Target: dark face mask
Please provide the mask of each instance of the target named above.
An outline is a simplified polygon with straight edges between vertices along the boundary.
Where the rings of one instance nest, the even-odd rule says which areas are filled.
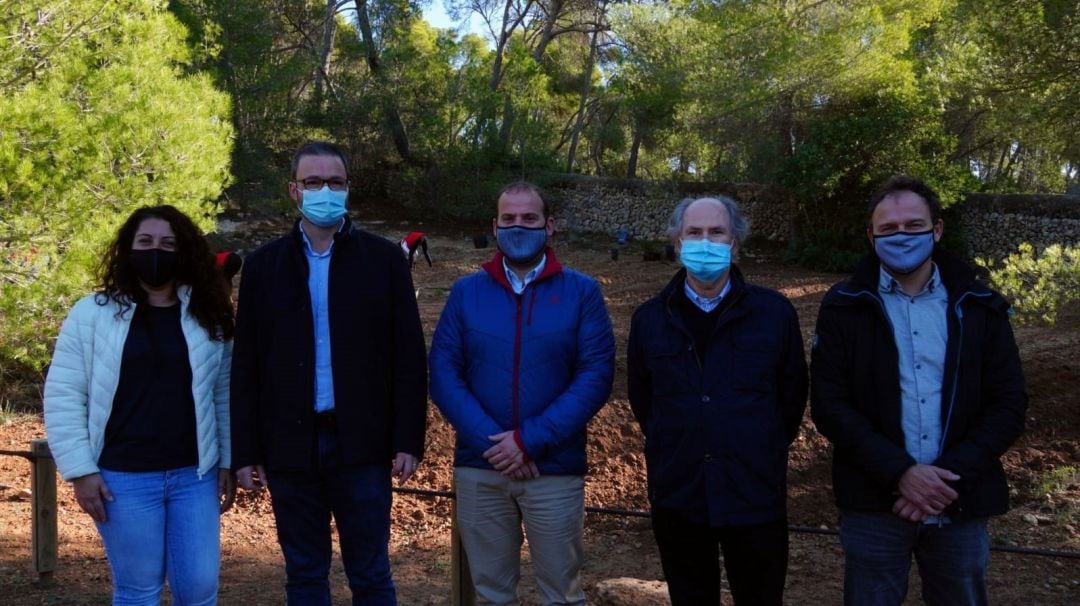
[[[129,258],[131,267],[139,279],[148,286],[152,288],[157,288],[166,284],[174,278],[176,269],[177,257],[175,251],[168,251],[160,249],[143,249],[141,250],[131,250]]]

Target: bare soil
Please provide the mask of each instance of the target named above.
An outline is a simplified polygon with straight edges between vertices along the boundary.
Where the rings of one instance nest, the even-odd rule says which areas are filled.
[[[1080,329],[1075,312],[1052,327],[1019,327],[1017,331],[1031,400],[1026,434],[1004,458],[1012,487],[1013,511],[991,522],[994,545],[1080,551],[1077,511],[1080,507]],[[602,286],[619,345],[615,386],[610,401],[590,424],[587,506],[647,510],[642,440],[626,400],[625,347],[631,311],[668,282],[676,267],[665,261],[642,261],[642,246],[633,243],[621,248],[618,261],[610,258],[615,243],[603,237],[557,234],[555,244],[563,263],[597,277]],[[37,604],[109,604],[109,570],[95,528],[75,502],[69,484],[59,485],[59,562],[52,587],[39,587],[30,556],[30,466],[24,459],[0,456],[0,603],[18,606]],[[450,499],[397,494],[393,509],[391,555],[400,602],[405,605],[450,604]],[[284,571],[267,494],[244,494],[222,520],[221,604],[282,604]],[[394,240],[416,228],[428,231],[434,267],[418,262],[413,274],[428,341],[454,279],[476,270],[494,251],[474,248],[471,236],[488,231],[487,227],[409,224],[395,221],[369,222],[367,227]],[[587,593],[605,578],[663,579],[647,519],[589,513],[586,520],[587,564],[583,575]],[[1080,559],[994,552],[991,559],[990,592],[994,604],[1080,604]],[[791,525],[821,529],[836,528],[836,511],[832,501],[828,444],[807,418],[790,454],[789,514]],[[793,532],[786,599],[789,604],[838,604],[842,595],[842,558],[835,536]],[[820,299],[830,285],[844,276],[791,268],[747,250],[740,264],[749,280],[782,291],[797,307],[808,344]],[[409,487],[443,491],[451,490],[453,433],[433,405],[429,412],[427,456]],[[0,450],[28,450],[29,440],[45,435],[39,414],[31,412],[0,426]],[[232,234],[232,245],[244,249],[284,229],[280,221],[252,221],[243,234]],[[348,603],[348,589],[340,561],[336,557],[331,579],[336,603]],[[523,604],[539,603],[527,569],[522,582]],[[37,386],[24,387],[16,392],[24,399],[36,400]],[[920,604],[916,574],[907,603]],[[13,403],[37,411],[36,401]]]

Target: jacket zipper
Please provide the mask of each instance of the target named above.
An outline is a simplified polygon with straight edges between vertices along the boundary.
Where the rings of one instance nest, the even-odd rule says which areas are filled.
[[[515,324],[514,359],[513,365],[512,388],[512,428],[516,431],[519,427],[519,380],[521,351],[522,327],[522,318],[523,294],[515,294],[516,303]]]

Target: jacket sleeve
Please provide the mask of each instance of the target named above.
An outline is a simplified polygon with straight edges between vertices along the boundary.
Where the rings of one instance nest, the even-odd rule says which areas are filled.
[[[584,430],[588,422],[606,402],[611,391],[614,372],[615,345],[612,325],[599,286],[590,280],[583,296],[581,318],[578,329],[575,374],[566,390],[538,415],[521,421],[518,435],[527,455],[534,459],[544,458],[548,450]]]
[[[231,469],[230,397],[230,385],[231,363],[233,344],[231,340],[224,343],[213,393],[217,432],[219,459],[218,468]]]
[[[977,370],[980,374],[982,400],[962,440],[952,444],[934,464],[950,470],[961,476],[961,485],[975,482],[987,462],[999,459],[1024,430],[1027,399],[1020,358],[1014,335],[1007,316],[995,314],[990,316],[985,326],[985,337],[981,340],[983,367]]]
[[[850,453],[849,459],[882,486],[889,490],[895,489],[900,476],[916,462],[905,450],[880,433],[858,408],[851,390],[853,368],[852,335],[846,334],[844,320],[836,310],[823,306],[819,313],[811,356],[811,416],[818,430],[834,444],[835,448]]]
[[[457,438],[469,451],[484,452],[494,444],[487,437],[505,431],[496,421],[487,414],[469,387],[466,370],[462,299],[462,285],[459,281],[452,290],[437,324],[430,353],[430,383],[432,400],[457,433]]]
[[[63,478],[69,480],[99,472],[89,439],[89,371],[92,367],[85,358],[85,351],[92,351],[92,343],[83,343],[84,338],[92,338],[92,325],[80,326],[80,322],[90,322],[85,299],[75,306],[62,325],[44,385],[44,413],[47,436],[52,455]]]
[[[392,431],[391,448],[394,453],[402,452],[411,454],[419,459],[423,457],[425,441],[427,404],[427,365],[424,336],[410,270],[405,259],[395,248],[389,260],[392,285],[393,309],[393,337],[392,352],[393,392]]]
[[[230,421],[226,426],[230,431],[231,467],[235,469],[264,463],[259,434],[258,400],[259,396],[259,361],[257,341],[259,293],[261,289],[260,258],[253,253],[245,262],[242,269],[238,300],[235,334],[231,359],[230,384]]]
[[[781,413],[789,446],[797,436],[806,407],[809,383],[804,348],[797,313],[789,302],[785,305],[789,313],[789,319],[787,325],[788,340],[784,365],[781,371],[778,384]]]
[[[652,378],[645,361],[641,342],[643,329],[641,325],[643,318],[644,311],[639,307],[632,317],[627,349],[627,368],[628,396],[631,409],[635,418],[643,432],[652,407]]]

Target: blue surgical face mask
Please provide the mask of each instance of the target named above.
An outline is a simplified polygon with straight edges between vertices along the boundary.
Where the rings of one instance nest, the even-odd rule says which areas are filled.
[[[928,231],[913,233],[901,232],[885,235],[873,235],[875,251],[879,259],[888,269],[897,274],[908,274],[916,270],[932,255],[935,243],[933,229]]]
[[[497,227],[496,231],[498,247],[511,262],[518,263],[525,263],[536,259],[544,249],[547,241],[547,235],[546,226],[534,228],[529,228],[521,226],[512,226],[510,227]]]
[[[680,260],[691,276],[704,283],[709,284],[714,282],[730,267],[732,251],[732,245],[725,243],[713,242],[706,239],[681,241]]]
[[[339,191],[332,190],[325,184],[321,190],[301,190],[301,213],[313,224],[320,227],[332,227],[338,224],[346,212],[347,190]]]

